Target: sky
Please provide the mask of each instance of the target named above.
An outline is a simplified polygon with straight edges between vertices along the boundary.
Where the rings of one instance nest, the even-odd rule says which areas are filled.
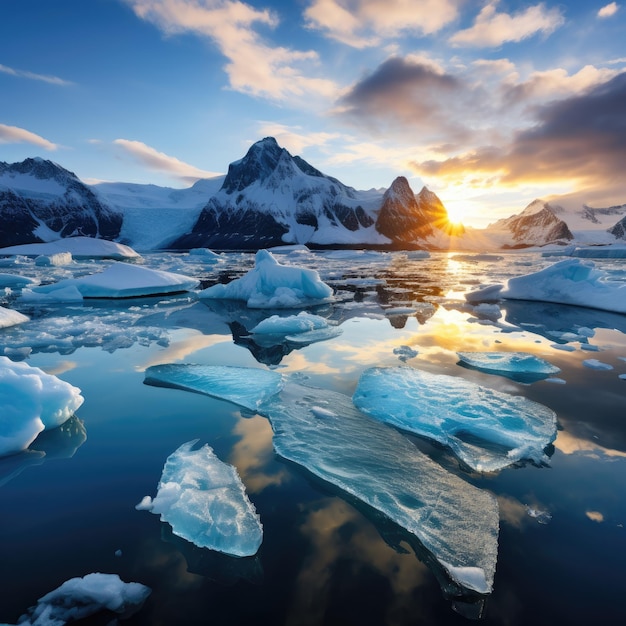
[[[86,182],[119,181],[183,188],[197,179],[226,173],[229,163],[242,157],[252,143],[268,135],[324,172],[357,189],[387,188],[397,176],[406,176],[416,193],[425,185],[440,197],[452,218],[477,228],[521,211],[532,199],[557,197],[562,204],[600,207],[626,203],[626,3],[589,0],[530,2],[500,0],[0,0],[0,161],[11,163],[36,155],[57,162]]]

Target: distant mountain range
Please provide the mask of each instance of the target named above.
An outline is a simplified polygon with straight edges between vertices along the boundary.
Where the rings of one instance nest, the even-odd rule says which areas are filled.
[[[15,164],[0,163],[0,247],[84,235],[119,241],[140,250],[206,248],[251,250],[284,244],[299,243],[315,247],[354,247],[388,249],[502,249],[574,242],[604,244],[626,239],[626,205],[603,208],[581,207],[580,211],[567,211],[556,205],[536,199],[520,213],[481,229],[454,227],[441,200],[425,187],[415,195],[405,177],[396,178],[388,189],[354,190],[281,147],[270,136],[253,144],[243,158],[230,164],[226,176],[201,180],[186,190],[126,183],[85,184],[58,164],[34,157]]]

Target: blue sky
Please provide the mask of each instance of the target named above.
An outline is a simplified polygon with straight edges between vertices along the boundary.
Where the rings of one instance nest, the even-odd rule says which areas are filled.
[[[0,26],[0,161],[12,162],[36,155],[56,161],[86,181],[123,181],[185,187],[198,178],[225,172],[229,163],[241,157],[252,142],[269,135],[323,171],[356,188],[388,187],[396,176],[405,175],[416,192],[425,184],[439,195],[451,213],[478,227],[521,210],[534,198],[566,193],[562,201],[603,206],[626,203],[626,5],[619,2],[513,2],[505,0],[310,0],[241,2],[230,0],[2,0]]]

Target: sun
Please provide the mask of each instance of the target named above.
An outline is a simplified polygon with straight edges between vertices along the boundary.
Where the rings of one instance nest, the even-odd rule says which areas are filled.
[[[462,226],[465,215],[465,211],[464,207],[453,202],[445,204],[449,222],[452,226]]]

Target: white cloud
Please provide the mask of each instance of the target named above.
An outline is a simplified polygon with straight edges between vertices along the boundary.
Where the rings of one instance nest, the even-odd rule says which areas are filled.
[[[17,77],[40,81],[55,85],[66,86],[74,84],[68,81],[55,76],[45,75],[34,73],[29,71],[19,70],[0,64],[0,72]]]
[[[408,32],[428,35],[438,31],[457,17],[459,0],[423,0],[418,3],[413,0],[313,0],[305,12],[308,26],[322,31],[330,37],[348,45],[358,48],[378,45],[382,38],[390,38],[402,35]]]
[[[265,41],[255,29],[260,26],[275,27],[278,23],[278,17],[267,9],[260,10],[237,0],[125,0],[130,4],[137,16],[154,24],[170,35],[188,32],[210,39],[227,59],[225,69],[232,89],[255,96],[278,100],[293,98],[310,98],[316,95],[326,98],[335,96],[337,86],[330,80],[306,75],[301,66],[309,69],[318,63],[318,55],[314,50],[300,51],[274,45]]]
[[[112,142],[149,169],[167,173],[187,182],[194,182],[200,179],[214,177],[220,175],[217,173],[203,170],[158,151],[142,142],[133,140],[121,139],[117,139]]]
[[[463,46],[496,47],[506,42],[518,42],[538,33],[549,34],[564,23],[564,18],[558,8],[547,9],[543,3],[529,7],[513,15],[497,12],[497,6],[500,0],[493,0],[480,11],[472,28],[459,31],[449,39],[452,45]]]
[[[43,148],[50,151],[56,150],[59,146],[34,133],[22,128],[0,124],[0,144],[23,143],[29,143]]]
[[[280,145],[284,147],[293,154],[299,154],[308,147],[320,147],[326,145],[331,141],[340,137],[337,133],[319,132],[303,133],[301,126],[291,127],[279,123],[271,122],[260,122],[259,133],[264,136],[273,136]]]
[[[613,16],[617,12],[620,7],[616,2],[611,2],[600,9],[596,15],[600,18],[607,18]]]

